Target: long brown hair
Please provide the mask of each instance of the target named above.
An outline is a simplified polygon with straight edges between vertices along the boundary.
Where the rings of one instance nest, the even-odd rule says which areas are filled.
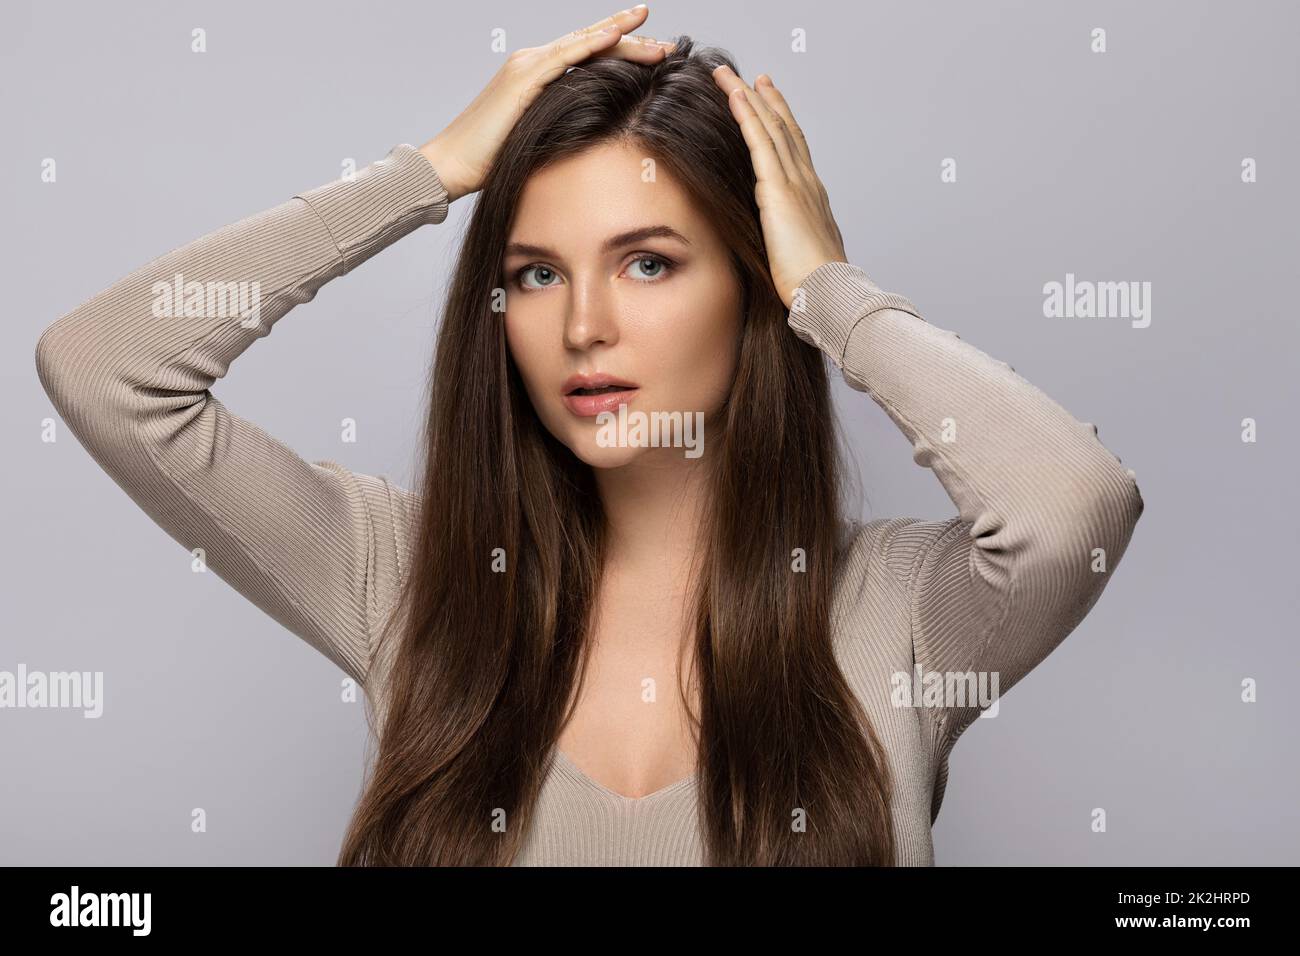
[[[531,405],[506,343],[502,314],[491,309],[516,204],[530,175],[554,160],[611,140],[628,141],[667,167],[700,206],[728,246],[744,297],[737,370],[710,455],[711,495],[692,614],[701,703],[697,721],[700,826],[709,865],[893,865],[888,761],[834,657],[829,619],[840,512],[840,461],[825,360],[791,333],[767,267],[749,150],[710,72],[731,56],[680,37],[671,55],[653,67],[600,57],[571,70],[543,90],[505,141],[473,209],[442,319],[433,370],[414,555],[399,600],[402,624],[382,636],[381,652],[394,651],[378,755],[339,856],[339,865],[503,865],[519,851],[582,672],[605,542],[603,513],[591,470],[548,432]],[[806,556],[806,570],[796,570],[796,548]]]

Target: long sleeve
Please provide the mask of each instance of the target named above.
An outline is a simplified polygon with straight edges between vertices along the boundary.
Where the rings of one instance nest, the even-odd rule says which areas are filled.
[[[852,388],[867,393],[901,429],[913,446],[913,461],[932,470],[956,506],[959,515],[945,521],[882,520],[884,561],[909,587],[914,662],[923,672],[997,674],[999,697],[1058,646],[1094,605],[1127,547],[1143,504],[1133,473],[1099,441],[1096,426],[1078,420],[1007,365],[927,321],[906,298],[880,289],[860,268],[829,261],[806,278],[787,321],[800,338],[826,352]],[[946,706],[932,713],[935,751],[942,756],[982,709],[977,706]]]
[[[364,685],[372,656],[372,633],[384,601],[400,576],[399,537],[409,499],[384,478],[357,474],[332,461],[309,462],[251,422],[234,415],[208,390],[238,356],[297,305],[311,301],[323,284],[351,270],[422,224],[446,219],[448,195],[429,160],[409,145],[401,144],[350,178],[333,181],[210,233],[135,270],[47,327],[36,346],[39,379],[60,416],[93,458],[138,505],[187,550],[203,549],[205,565],[250,600]]]

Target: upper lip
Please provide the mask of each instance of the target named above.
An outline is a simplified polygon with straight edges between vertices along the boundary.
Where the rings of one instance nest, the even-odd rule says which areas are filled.
[[[562,386],[562,394],[568,395],[579,389],[588,388],[598,388],[608,386],[616,386],[632,388],[638,387],[634,383],[606,373],[594,373],[589,375],[583,374],[575,374],[566,379]]]

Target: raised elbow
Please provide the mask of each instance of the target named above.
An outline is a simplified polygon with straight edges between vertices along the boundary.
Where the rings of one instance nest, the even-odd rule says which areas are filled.
[[[74,378],[70,370],[70,353],[66,331],[66,315],[44,329],[35,346],[35,362],[37,375],[43,389],[54,405],[61,411],[68,388],[69,381]]]

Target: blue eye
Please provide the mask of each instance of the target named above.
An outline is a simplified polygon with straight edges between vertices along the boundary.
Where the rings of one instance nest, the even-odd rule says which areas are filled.
[[[523,277],[530,271],[536,269],[539,273],[548,275],[553,281],[556,274],[550,268],[540,264],[534,264],[523,267],[516,275],[516,281],[524,288],[544,288],[554,283],[551,281],[546,281],[540,286],[530,286],[522,281]]]
[[[642,255],[633,261],[633,265],[638,265],[648,263],[658,268],[657,269],[648,276],[649,281],[656,281],[663,273],[671,268],[671,264],[666,260],[657,256]]]
[[[541,263],[533,263],[519,269],[514,276],[515,285],[526,291],[537,291],[557,284],[558,274],[555,270]],[[644,284],[660,281],[675,267],[675,263],[665,257],[654,254],[642,254],[633,259],[628,268],[640,267],[641,277],[635,277]],[[531,272],[537,272],[536,284],[529,283],[524,278]]]

